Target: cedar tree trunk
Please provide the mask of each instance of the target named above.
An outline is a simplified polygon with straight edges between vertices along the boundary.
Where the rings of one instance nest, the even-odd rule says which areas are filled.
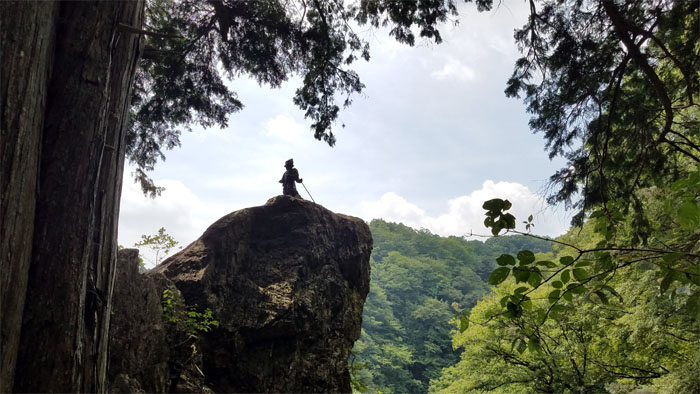
[[[131,86],[139,52],[139,36],[120,30],[120,24],[141,28],[144,0],[98,2],[21,2],[0,4],[0,67],[2,130],[1,227],[2,263],[0,363],[0,391],[35,392],[105,392],[107,342],[116,256],[117,219],[125,150],[124,143]]]

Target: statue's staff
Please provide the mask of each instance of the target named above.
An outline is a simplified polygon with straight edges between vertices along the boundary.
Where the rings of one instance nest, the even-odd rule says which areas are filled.
[[[306,187],[303,182],[300,182],[306,191],[309,195],[312,201],[315,203],[315,201]]]

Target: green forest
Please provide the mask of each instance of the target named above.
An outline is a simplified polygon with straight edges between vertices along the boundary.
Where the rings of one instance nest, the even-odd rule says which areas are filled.
[[[362,338],[355,347],[354,372],[357,392],[500,393],[700,393],[700,119],[698,87],[700,72],[700,11],[698,2],[568,2],[546,1],[541,4],[532,1],[529,22],[514,34],[522,54],[506,87],[506,95],[523,98],[530,114],[529,128],[543,135],[549,156],[566,158],[566,166],[549,178],[548,201],[575,211],[569,232],[553,241],[538,236],[533,216],[517,218],[509,212],[514,205],[504,196],[483,202],[484,224],[495,237],[485,242],[439,237],[426,232],[377,221],[371,223],[376,245],[372,263],[372,288],[366,307]],[[501,157],[517,165],[517,157]]]
[[[362,335],[355,345],[350,366],[355,392],[390,393],[696,393],[700,387],[700,355],[695,286],[698,282],[680,278],[673,286],[657,278],[655,265],[648,260],[609,278],[595,288],[586,281],[595,264],[592,260],[579,260],[572,268],[560,270],[577,252],[576,247],[594,249],[601,240],[592,221],[555,240],[546,240],[527,234],[493,237],[483,241],[435,235],[426,230],[415,230],[402,224],[373,220],[370,224],[375,246],[371,260],[371,289],[364,308]],[[559,271],[558,276],[546,286],[532,286],[535,280],[521,280],[514,274],[494,286],[495,272],[506,256],[517,256],[521,261],[531,255],[533,266],[540,266],[539,274]],[[524,282],[534,289],[521,305],[523,309],[513,317],[501,311],[513,297],[531,291],[517,282]],[[565,292],[574,283],[588,283],[588,290]],[[542,313],[548,309],[550,314],[543,324]],[[462,316],[468,316],[469,325],[462,322]]]
[[[371,392],[427,392],[431,380],[439,377],[442,369],[455,364],[459,358],[459,353],[453,350],[451,337],[455,327],[451,322],[456,311],[472,307],[490,290],[486,282],[495,264],[495,258],[503,253],[511,253],[525,246],[543,252],[552,248],[548,242],[518,235],[509,237],[490,238],[486,242],[468,241],[458,237],[442,238],[425,230],[417,231],[401,224],[389,223],[382,220],[373,220],[370,225],[375,244],[371,260],[371,289],[364,307],[362,336],[354,348],[358,387]]]

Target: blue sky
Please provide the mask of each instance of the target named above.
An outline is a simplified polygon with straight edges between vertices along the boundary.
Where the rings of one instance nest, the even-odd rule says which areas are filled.
[[[158,164],[151,177],[167,190],[155,200],[143,197],[131,177],[131,168],[126,168],[120,216],[119,242],[128,247],[144,234],[153,234],[162,226],[185,246],[194,240],[212,223],[225,214],[246,207],[260,205],[281,192],[280,180],[285,160],[292,158],[316,202],[331,210],[371,220],[378,217],[445,235],[484,234],[482,202],[492,197],[508,198],[514,205],[513,212],[520,222],[533,213],[538,234],[559,235],[568,228],[569,216],[561,209],[548,208],[541,197],[547,178],[564,164],[561,160],[549,161],[540,135],[530,133],[524,104],[519,100],[506,98],[503,91],[518,53],[512,38],[513,30],[526,21],[526,2],[517,2],[488,13],[478,13],[472,4],[461,5],[459,26],[446,25],[442,30],[445,43],[438,45],[420,42],[414,47],[402,46],[381,31],[357,30],[371,41],[372,60],[354,65],[367,89],[355,98],[352,106],[342,111],[336,128],[337,144],[332,148],[314,139],[302,112],[291,101],[299,81],[295,77],[278,89],[271,89],[245,77],[229,82],[246,108],[230,117],[228,128],[195,129],[182,135],[182,147],[168,152],[166,161]],[[308,199],[305,190],[299,185],[299,194]]]

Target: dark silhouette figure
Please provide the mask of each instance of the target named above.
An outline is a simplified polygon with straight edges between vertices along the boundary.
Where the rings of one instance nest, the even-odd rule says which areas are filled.
[[[303,182],[303,179],[299,178],[299,174],[297,169],[292,167],[294,166],[293,159],[290,159],[285,162],[285,168],[287,169],[279,182],[283,184],[283,194],[286,195],[298,198],[302,198],[297,191],[295,184],[295,182],[299,183]]]

